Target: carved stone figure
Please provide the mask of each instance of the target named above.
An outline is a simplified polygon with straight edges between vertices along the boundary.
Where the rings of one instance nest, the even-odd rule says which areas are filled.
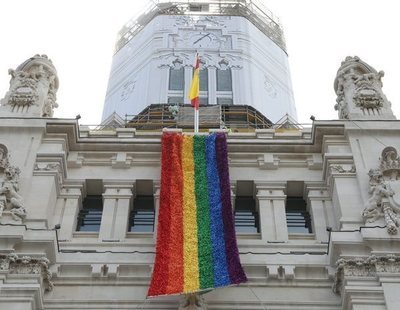
[[[337,74],[334,85],[337,96],[335,108],[339,113],[339,119],[395,119],[391,109],[391,105],[382,91],[382,78],[384,74],[383,70],[378,72],[372,67],[356,56],[354,57],[348,57],[342,62]]]
[[[203,298],[198,294],[188,294],[183,296],[182,297],[178,310],[206,310],[207,306]]]
[[[12,166],[9,164],[7,148],[3,145],[0,144],[0,219],[2,215],[4,210],[10,210],[11,217],[16,221],[21,222],[25,219],[26,215],[26,211],[24,207],[22,197],[18,194],[19,186],[19,176],[20,172],[19,168]]]
[[[377,169],[371,169],[369,172],[370,181],[369,182],[369,190],[368,192],[370,196],[365,205],[365,208],[362,214],[364,218],[367,222],[373,222],[382,217],[383,217],[387,226],[388,233],[393,234],[397,234],[400,223],[399,215],[400,213],[400,198],[398,201],[397,197],[400,193],[400,161],[396,149],[392,147],[387,147],[382,151],[382,155],[380,161],[380,167]]]
[[[36,55],[23,63],[15,70],[9,68],[9,73],[11,77],[9,90],[0,102],[1,105],[0,110],[1,114],[5,111],[13,113],[17,113],[28,116],[48,117],[52,117],[54,108],[58,107],[56,100],[56,93],[58,89],[58,79],[56,70],[51,61],[46,55]]]

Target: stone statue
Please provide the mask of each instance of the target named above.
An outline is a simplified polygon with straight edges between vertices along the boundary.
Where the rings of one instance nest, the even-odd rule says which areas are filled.
[[[339,119],[396,119],[391,109],[391,104],[382,91],[382,78],[384,74],[383,70],[378,72],[372,67],[362,61],[358,56],[353,57],[348,57],[342,62],[337,74],[334,85],[337,96],[335,108],[339,113]]]
[[[387,229],[390,234],[397,234],[400,223],[400,201],[397,201],[397,195],[400,194],[400,161],[396,149],[392,147],[386,147],[382,152],[380,167],[377,169],[371,169],[369,172],[370,181],[369,182],[369,190],[368,192],[370,196],[365,205],[362,215],[367,222],[374,222],[380,218],[383,217],[387,226]]]
[[[12,217],[16,222],[21,222],[25,219],[26,215],[26,211],[23,205],[23,201],[22,197],[18,194],[19,188],[19,176],[20,172],[19,168],[12,166],[9,164],[7,148],[3,145],[0,144],[0,217],[1,219],[4,210],[9,210]]]
[[[18,113],[23,116],[52,117],[54,108],[58,107],[56,100],[56,93],[58,89],[58,79],[56,70],[51,61],[46,55],[36,55],[23,63],[15,70],[9,68],[9,73],[11,77],[9,90],[1,101],[0,113],[4,114],[6,110],[10,114]]]

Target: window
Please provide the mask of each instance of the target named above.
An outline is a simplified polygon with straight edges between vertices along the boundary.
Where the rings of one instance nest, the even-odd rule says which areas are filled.
[[[200,105],[208,105],[208,97],[201,97],[200,95],[199,100]]]
[[[184,68],[181,66],[175,66],[177,67],[170,68],[169,75],[169,90],[183,91],[184,87]]]
[[[258,214],[256,210],[256,203],[254,198],[250,196],[237,196],[235,200],[235,224],[236,232],[255,233],[259,233],[259,221]]]
[[[312,233],[311,217],[307,210],[306,201],[301,197],[287,197],[286,204],[286,217],[288,230],[289,234],[292,233],[300,233],[307,234]]]
[[[217,83],[217,91],[232,91],[232,84],[231,69],[229,68],[225,68],[223,69],[217,69],[216,73]]]
[[[200,86],[200,91],[208,91],[208,69],[206,68],[199,70]]]
[[[103,209],[103,199],[101,195],[88,195],[83,201],[82,205],[82,209],[80,211],[78,215],[76,231],[86,231],[99,232],[100,228],[101,221]]]
[[[155,211],[154,208],[154,196],[137,196],[134,201],[134,205],[129,217],[129,232],[153,232],[154,230]]]

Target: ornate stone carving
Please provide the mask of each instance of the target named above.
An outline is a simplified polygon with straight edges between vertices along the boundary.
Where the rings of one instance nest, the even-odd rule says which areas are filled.
[[[330,165],[330,168],[332,172],[335,172],[341,174],[349,174],[354,173],[356,172],[356,168],[355,165],[351,165],[350,167],[344,167],[341,165]]]
[[[189,294],[182,296],[182,298],[178,309],[181,310],[206,310],[207,308],[206,302],[202,296],[198,294]]]
[[[275,86],[274,85],[273,79],[269,76],[268,75],[264,75],[264,86],[268,96],[271,98],[276,98],[277,94],[277,91]]]
[[[33,258],[29,256],[17,257],[19,256],[14,253],[7,254],[9,255],[0,254],[0,271],[5,271],[11,274],[41,274],[46,291],[51,291],[53,287],[53,283],[51,280],[52,276],[49,270],[49,261],[46,257],[38,258]]]
[[[392,147],[386,147],[382,152],[380,160],[380,165],[378,169],[371,169],[369,172],[370,181],[369,182],[369,192],[370,197],[366,203],[362,215],[367,222],[373,222],[382,217],[383,217],[387,226],[388,233],[393,234],[397,234],[400,223],[399,215],[400,213],[400,198],[398,197],[400,194],[400,161],[396,149]]]
[[[373,68],[356,56],[354,57],[347,57],[342,63],[337,73],[334,86],[337,96],[335,108],[339,113],[339,119],[346,119],[359,118],[366,119],[395,119],[390,107],[391,105],[382,91],[382,83],[381,79],[384,75],[383,71],[378,72]]]
[[[130,94],[134,91],[136,82],[136,80],[129,80],[123,85],[121,93],[121,99],[122,101],[126,101],[130,96]]]
[[[15,70],[10,69],[9,73],[11,77],[9,90],[0,103],[3,109],[7,109],[13,113],[22,113],[29,116],[52,117],[54,108],[58,107],[56,100],[56,94],[58,87],[58,79],[56,70],[51,61],[46,55],[36,55],[23,63]]]
[[[8,150],[4,145],[0,144],[0,219],[4,210],[9,210],[12,217],[16,222],[21,222],[25,219],[26,215],[26,211],[23,204],[23,198],[18,194],[19,188],[19,180],[20,168],[10,165],[8,155]]]
[[[386,256],[378,256],[372,255],[368,257],[364,258],[352,258],[346,259],[342,258],[337,261],[336,266],[336,270],[334,278],[333,291],[336,293],[340,293],[342,289],[345,277],[376,277],[380,273],[396,273],[400,272],[400,256],[390,254]]]

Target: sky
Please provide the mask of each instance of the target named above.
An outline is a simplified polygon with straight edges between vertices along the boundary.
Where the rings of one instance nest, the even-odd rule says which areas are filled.
[[[100,123],[115,42],[117,33],[124,23],[141,12],[147,0],[56,0],[14,0],[0,2],[0,98],[3,98],[9,87],[8,68],[14,69],[25,60],[36,54],[47,54],[57,69],[60,85],[57,95],[59,108],[55,110],[54,118],[74,118],[77,114],[81,114],[80,124],[95,125]],[[310,123],[309,116],[313,115],[320,120],[337,119],[337,113],[334,109],[336,96],[333,89],[333,84],[337,70],[346,56],[358,56],[377,70],[384,70],[383,90],[391,104],[394,112],[400,118],[400,84],[396,75],[400,72],[400,46],[397,32],[400,30],[399,4],[393,0],[264,0],[265,6],[278,16],[284,28],[295,100],[299,123]]]

